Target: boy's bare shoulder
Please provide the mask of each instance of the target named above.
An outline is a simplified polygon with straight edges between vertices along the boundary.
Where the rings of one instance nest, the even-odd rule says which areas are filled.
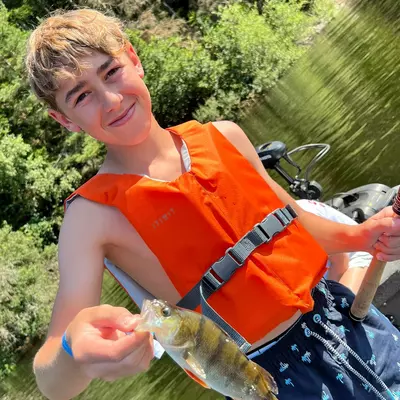
[[[254,147],[249,139],[246,134],[239,125],[231,121],[217,121],[212,123],[218,130],[222,134],[233,144],[240,153],[244,156],[253,164],[258,161],[258,157]]]
[[[70,204],[66,210],[61,230],[60,240],[71,235],[76,237],[89,238],[92,240],[97,241],[107,242],[107,232],[109,232],[113,220],[115,220],[115,216],[118,212],[117,210],[111,207],[94,202],[79,196],[77,196]]]
[[[226,139],[230,141],[233,146],[246,158],[254,168],[263,178],[284,204],[290,204],[296,211],[299,215],[304,212],[304,211],[284,189],[270,177],[267,171],[264,167],[259,157],[255,148],[247,135],[236,123],[229,121],[219,121],[212,123]]]
[[[64,246],[67,241],[67,248],[80,246],[84,242],[88,247],[92,245],[97,248],[102,248],[106,253],[112,245],[126,248],[135,249],[139,246],[141,242],[135,229],[117,208],[91,201],[78,195],[67,208],[61,228],[59,239],[59,244]]]
[[[227,120],[223,120],[221,121],[213,121],[212,123],[222,134],[227,135],[237,135],[244,134],[243,130],[235,123],[231,121]]]
[[[70,199],[65,215],[65,219],[74,217],[77,215],[84,215],[88,212],[90,217],[90,215],[99,213],[101,214],[111,207],[106,206],[96,202],[87,199],[81,196],[77,195],[72,201]]]

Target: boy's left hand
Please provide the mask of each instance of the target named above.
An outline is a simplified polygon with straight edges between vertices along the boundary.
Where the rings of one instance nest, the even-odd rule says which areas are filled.
[[[391,206],[385,208],[375,215],[360,225],[363,229],[362,235],[364,239],[363,248],[368,252],[375,255],[380,261],[392,261],[400,259],[400,218],[395,215]]]

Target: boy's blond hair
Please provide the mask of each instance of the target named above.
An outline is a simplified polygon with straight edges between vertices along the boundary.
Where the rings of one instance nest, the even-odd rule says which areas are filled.
[[[33,31],[28,41],[26,64],[29,81],[33,91],[38,98],[52,108],[58,110],[55,98],[56,92],[59,87],[60,79],[68,78],[71,74],[79,75],[85,66],[80,61],[81,57],[89,56],[95,51],[108,55],[115,56],[122,52],[126,47],[128,39],[123,30],[122,22],[117,19],[107,16],[97,11],[88,9],[69,11],[58,11],[48,18]]]

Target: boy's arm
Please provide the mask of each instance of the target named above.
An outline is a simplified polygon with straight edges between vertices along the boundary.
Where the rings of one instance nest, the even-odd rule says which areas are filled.
[[[384,210],[373,218],[360,225],[352,226],[331,221],[310,213],[302,209],[290,195],[277,183],[269,176],[262,163],[254,147],[246,135],[240,127],[232,122],[228,121],[213,122],[214,125],[249,161],[270,186],[284,204],[290,204],[296,211],[302,224],[313,236],[325,250],[329,254],[361,250],[373,253],[378,248],[385,260],[394,260],[399,258],[400,254],[400,226],[394,226],[392,214],[388,210]],[[378,247],[375,246],[379,240]],[[389,234],[394,236],[389,238]]]
[[[85,389],[91,380],[81,371],[80,366],[61,348],[61,338],[68,325],[79,311],[87,307],[98,305],[100,300],[103,271],[103,257],[101,244],[97,238],[97,221],[92,219],[91,223],[84,223],[91,220],[80,215],[81,207],[78,198],[68,211],[60,232],[59,245],[59,264],[60,276],[59,285],[47,338],[35,357],[33,366],[39,388],[43,394],[51,399],[62,398],[66,399],[71,398]]]
[[[60,233],[59,246],[59,258],[60,280],[47,338],[35,357],[33,367],[39,389],[50,400],[60,400],[71,399],[83,391],[94,377],[106,377],[108,370],[93,367],[93,359],[105,363],[109,362],[112,368],[128,355],[137,344],[134,335],[126,336],[125,342],[102,340],[96,337],[96,329],[93,328],[92,336],[88,336],[92,327],[91,323],[96,319],[109,324],[116,320],[133,316],[128,310],[118,307],[113,307],[105,305],[99,306],[103,274],[104,242],[107,230],[101,213],[96,210],[97,205],[93,205],[82,199],[76,199],[68,210]],[[70,357],[61,346],[61,339],[65,330],[74,353],[74,358]],[[130,368],[125,367],[128,372],[133,373]]]

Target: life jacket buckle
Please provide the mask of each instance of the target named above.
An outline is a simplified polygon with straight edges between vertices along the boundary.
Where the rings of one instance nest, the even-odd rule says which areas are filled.
[[[236,258],[233,252],[233,247],[229,247],[225,252],[225,255],[229,255],[232,259],[237,265],[239,267],[243,266],[245,261],[246,260],[240,261],[237,256]]]
[[[232,253],[233,248],[231,247],[226,250],[225,255],[215,262],[208,270],[203,276],[203,281],[214,291],[222,286],[226,282],[230,279],[234,272],[244,264],[244,261],[240,262]]]
[[[209,287],[210,290],[214,291],[220,288],[225,282],[223,281],[219,281],[217,277],[211,272],[213,272],[211,267],[207,272],[203,275],[202,282]]]
[[[267,232],[263,229],[261,223],[256,223],[258,224],[255,224],[252,231],[257,235],[259,236],[261,244],[264,243],[268,242],[271,238]]]
[[[254,250],[263,244],[268,243],[273,237],[281,232],[295,219],[297,215],[293,208],[288,205],[284,208],[276,210],[268,215],[259,223],[255,225],[253,229],[248,232],[233,246],[227,249],[224,256],[214,263],[207,271],[200,280],[177,304],[180,307],[195,309],[200,302],[202,313],[210,318],[220,326],[242,349],[245,353],[250,348],[250,344],[233,328],[208,304],[207,299],[230,279],[237,269],[243,266],[248,258]]]

